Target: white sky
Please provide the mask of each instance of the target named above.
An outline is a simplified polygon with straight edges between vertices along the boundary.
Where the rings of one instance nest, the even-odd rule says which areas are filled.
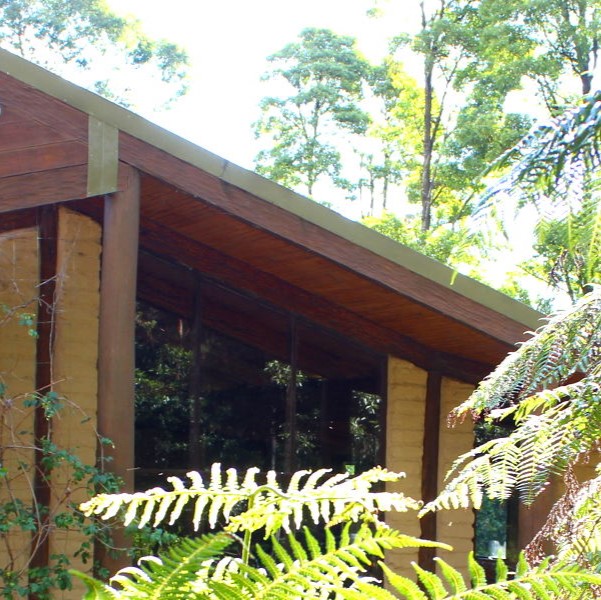
[[[252,168],[253,158],[258,149],[250,126],[259,116],[259,100],[270,93],[259,78],[268,68],[266,57],[295,40],[304,27],[324,27],[344,35],[352,35],[358,39],[360,49],[368,58],[376,60],[384,54],[389,38],[400,31],[418,26],[417,0],[397,0],[382,3],[387,13],[387,18],[374,19],[366,16],[367,10],[373,6],[374,0],[173,0],[167,2],[155,0],[108,0],[108,4],[118,13],[132,15],[141,21],[145,32],[154,37],[163,37],[184,47],[190,55],[191,64],[188,94],[169,111],[152,114],[143,110],[143,116],[211,151],[246,168]]]
[[[260,148],[252,131],[252,124],[259,116],[259,101],[271,92],[260,76],[270,68],[266,58],[297,38],[301,30],[307,27],[324,27],[343,35],[351,35],[357,39],[359,50],[375,63],[384,55],[390,38],[403,31],[416,31],[419,27],[419,0],[168,0],[106,0],[110,7],[120,14],[133,16],[140,21],[145,32],[153,37],[164,38],[185,48],[190,57],[189,92],[168,111],[153,113],[140,107],[140,113],[163,127],[232,162],[253,170],[253,159]],[[513,110],[529,111],[527,95],[519,95]],[[377,2],[386,15],[379,18],[369,18],[366,13]],[[355,203],[350,204],[342,212],[357,219],[360,207]],[[419,65],[406,65],[410,72],[419,78]],[[521,240],[522,252],[530,252]]]

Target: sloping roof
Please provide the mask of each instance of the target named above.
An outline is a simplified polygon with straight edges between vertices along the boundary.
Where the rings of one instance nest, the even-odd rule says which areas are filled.
[[[150,253],[193,268],[276,304],[283,303],[302,314],[306,310],[346,332],[353,322],[355,338],[372,336],[379,351],[408,352],[408,357],[424,364],[429,353],[437,354],[443,361],[452,356],[490,369],[526,332],[539,326],[540,313],[496,291],[289,190],[213,154],[88,91],[82,89],[21,58],[0,49],[0,163],[5,156],[5,168],[0,167],[0,208],[3,212],[47,202],[99,196],[117,189],[117,160],[134,166],[142,172],[141,247]],[[53,186],[47,194],[23,194],[33,187]],[[62,198],[55,198],[60,183]],[[51,184],[45,176],[52,170]]]

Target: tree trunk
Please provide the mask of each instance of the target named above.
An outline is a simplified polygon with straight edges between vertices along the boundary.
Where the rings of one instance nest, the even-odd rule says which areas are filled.
[[[424,62],[424,124],[423,147],[423,161],[421,181],[421,204],[422,208],[421,229],[424,232],[429,230],[431,226],[432,194],[433,186],[432,177],[433,131],[433,118],[432,114],[433,96],[433,73],[434,67],[432,55],[432,48],[429,48],[429,54],[426,54]],[[424,3],[421,3],[422,17],[422,30],[426,30],[427,22],[425,12]]]

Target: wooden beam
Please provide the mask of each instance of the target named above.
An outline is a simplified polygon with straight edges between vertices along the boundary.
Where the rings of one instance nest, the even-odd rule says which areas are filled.
[[[297,407],[298,403],[297,392],[298,346],[298,334],[296,317],[292,314],[289,321],[289,376],[286,388],[285,409],[285,417],[284,430],[285,434],[284,447],[284,471],[288,473],[293,473],[297,468]]]
[[[441,313],[489,336],[512,346],[524,337],[524,325],[515,320],[407,268],[400,266],[383,256],[334,233],[317,224],[233,185],[128,134],[120,132],[121,159],[218,209],[227,213],[234,218],[251,224],[285,240],[331,260],[380,285]]]
[[[471,383],[476,383],[489,373],[491,366],[436,352],[410,339],[329,301],[290,284],[270,274],[256,269],[247,263],[223,254],[148,219],[143,219],[140,233],[140,245],[155,254],[165,256],[199,271],[205,276],[216,279],[231,287],[260,297],[276,306],[303,316],[323,326],[340,332],[344,335],[381,353],[403,357],[422,368],[429,369],[436,368],[453,377]]]
[[[190,367],[189,384],[190,420],[189,427],[189,441],[188,452],[190,469],[199,470],[208,465],[204,464],[204,441],[201,446],[201,421],[202,415],[201,411],[202,373],[201,365],[202,355],[202,293],[200,281],[196,278],[193,295],[194,308],[191,320],[191,333],[190,331],[192,362]]]
[[[4,213],[0,219],[0,234],[3,233],[20,229],[26,229],[36,227],[38,224],[38,212],[34,209],[24,209],[5,213]]]
[[[86,197],[87,181],[87,165],[76,166],[8,177],[0,179],[0,213],[23,208],[39,206],[77,199]]]
[[[124,491],[132,492],[134,484],[134,423],[135,313],[140,195],[139,190],[139,174],[133,169],[127,166],[124,170],[125,185],[119,192],[105,197],[101,275],[99,333],[99,349],[98,368],[99,372],[97,417],[99,436],[112,440],[113,447],[99,446],[100,459],[110,458],[111,462],[103,464],[104,468],[113,472],[123,479]],[[112,573],[128,564],[127,556],[112,558],[105,553],[103,547],[97,544],[95,549],[97,560]],[[121,529],[113,529],[112,535],[116,547],[127,547],[127,541]]]
[[[125,167],[127,184],[123,190],[105,198],[100,301],[98,422],[99,435],[112,439],[114,450],[110,453],[113,459],[109,466],[110,470],[122,477],[127,491],[133,490],[134,442],[134,378],[135,356],[134,347],[136,284],[140,195],[139,190],[139,175],[133,168]]]
[[[58,210],[56,206],[41,207],[37,212],[39,243],[39,293],[36,332],[36,366],[35,385],[36,393],[42,396],[52,391],[53,384],[52,361],[54,342],[54,319],[58,248]],[[44,509],[50,509],[51,491],[48,473],[43,461],[44,455],[41,448],[51,437],[51,424],[42,405],[35,408],[34,417],[34,443],[35,447],[34,458],[35,467],[34,480],[34,499],[40,510],[40,521],[32,537],[32,549],[31,568],[46,568],[49,563],[49,542],[50,524],[48,520],[48,510],[44,514]]]
[[[427,503],[435,498],[438,492],[439,451],[440,441],[441,392],[442,378],[440,372],[428,372],[425,406],[423,449],[421,493],[422,500]],[[421,537],[428,540],[437,540],[437,515],[433,512],[429,512],[420,519]],[[434,558],[436,554],[436,549],[420,547],[418,557],[418,562],[420,567],[433,572],[435,568]]]
[[[81,142],[68,141],[34,147],[15,150],[0,151],[0,178],[27,174],[85,164],[87,157],[87,147]]]

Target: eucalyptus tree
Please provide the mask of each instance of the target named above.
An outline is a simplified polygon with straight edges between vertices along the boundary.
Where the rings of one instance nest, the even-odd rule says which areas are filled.
[[[298,41],[289,44],[267,59],[274,67],[264,78],[284,86],[282,94],[264,98],[260,106],[262,114],[255,126],[256,136],[270,140],[269,147],[257,154],[256,163],[258,172],[278,182],[293,188],[302,188],[310,197],[314,192],[315,185],[320,179],[327,178],[339,187],[348,188],[350,184],[342,178],[342,159],[336,137],[342,134],[364,134],[369,122],[368,114],[361,108],[363,85],[368,73],[368,62],[357,52],[354,38],[340,35],[326,29],[308,28],[300,33]]]
[[[154,83],[161,82],[165,99],[173,98],[186,92],[185,80],[188,62],[188,55],[174,43],[161,39],[154,39],[145,35],[136,19],[120,17],[111,11],[104,0],[0,0],[0,43],[3,47],[43,66],[75,78],[81,83],[100,93],[124,104],[131,100],[131,77],[142,68],[152,75]],[[160,92],[161,85],[155,86],[153,96]],[[104,71],[106,76],[99,75]]]

